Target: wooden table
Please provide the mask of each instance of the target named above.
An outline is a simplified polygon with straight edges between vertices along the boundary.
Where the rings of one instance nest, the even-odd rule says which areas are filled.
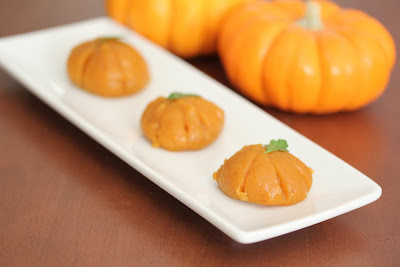
[[[400,66],[397,64],[386,92],[377,102],[357,112],[323,116],[303,116],[283,113],[272,109],[264,109],[269,113],[335,154],[376,181],[383,189],[383,196],[371,205],[296,232],[255,244],[243,245],[234,241],[95,142],[44,104],[6,73],[0,70],[0,266],[19,266],[30,265],[43,266],[74,265],[113,266],[218,265],[313,265],[400,266],[400,179],[398,170],[400,145]],[[0,0],[0,37],[36,30],[104,15],[102,0]],[[367,11],[386,25],[400,46],[399,10],[400,0],[341,0],[336,2]],[[190,61],[193,65],[230,87],[216,57]]]

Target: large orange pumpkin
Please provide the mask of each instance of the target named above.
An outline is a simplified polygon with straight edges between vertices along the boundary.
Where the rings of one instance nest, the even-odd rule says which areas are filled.
[[[229,12],[222,23],[219,39],[219,54],[228,77],[232,84],[248,97],[258,103],[297,113],[330,113],[361,108],[379,97],[387,85],[395,60],[395,47],[392,37],[380,22],[359,10],[351,9],[343,9],[329,1],[310,1],[306,3],[296,0],[279,0],[271,2],[257,2],[240,5]]]
[[[222,17],[226,11],[238,3],[251,1],[253,0],[106,0],[106,8],[109,15],[118,21],[132,28],[139,33],[145,36],[156,43],[168,49],[178,55],[187,58],[214,53],[216,52],[216,42],[218,26]]]

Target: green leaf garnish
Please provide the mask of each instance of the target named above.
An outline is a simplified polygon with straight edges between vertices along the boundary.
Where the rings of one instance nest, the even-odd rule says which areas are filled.
[[[290,152],[286,149],[288,148],[288,144],[287,144],[286,140],[280,139],[277,140],[272,140],[271,139],[270,144],[264,146],[267,150],[263,153],[270,153],[276,151]]]
[[[186,94],[174,92],[172,93],[168,96],[168,99],[172,100],[173,99],[177,99],[185,97],[199,97],[198,95],[192,94]]]
[[[109,41],[116,41],[121,39],[121,37],[115,36],[108,36],[104,37],[101,37],[97,39],[97,42],[101,43]]]

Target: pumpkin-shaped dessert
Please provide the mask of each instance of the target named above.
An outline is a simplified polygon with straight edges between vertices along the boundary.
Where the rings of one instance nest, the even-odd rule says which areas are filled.
[[[213,142],[220,135],[224,122],[224,114],[222,110],[214,104],[196,95],[189,95],[177,93],[172,93],[168,98],[160,97],[149,104],[142,115],[141,126],[144,134],[154,147],[161,147],[170,151],[197,150],[205,147]]]
[[[68,74],[72,82],[77,86],[92,93],[107,97],[116,97],[130,95],[144,88],[149,81],[149,74],[146,62],[139,53],[132,47],[118,40],[118,38],[99,38],[79,45],[72,50],[68,59],[67,66]]]
[[[211,54],[216,52],[216,43],[219,24],[224,14],[231,8],[239,3],[246,2],[255,0],[148,0],[106,0],[106,5],[107,13],[113,18],[121,23],[130,27],[159,45],[182,57],[188,58],[203,55]]]
[[[301,161],[290,153],[285,149],[275,149],[281,143],[287,144],[283,139],[276,141],[271,141],[271,144],[266,146],[258,145],[252,145],[244,147],[229,159],[227,159],[217,172],[213,176],[218,183],[220,188],[224,193],[232,198],[244,201],[266,205],[293,205],[305,199],[312,185],[312,169],[308,167]]]
[[[232,84],[248,97],[258,103],[297,113],[329,113],[354,110],[362,107],[378,98],[386,87],[395,61],[396,53],[393,38],[380,22],[363,12],[355,9],[342,9],[331,1],[321,1],[279,0],[275,1],[259,1],[241,5],[229,12],[222,23],[219,38],[219,54],[228,77]]]

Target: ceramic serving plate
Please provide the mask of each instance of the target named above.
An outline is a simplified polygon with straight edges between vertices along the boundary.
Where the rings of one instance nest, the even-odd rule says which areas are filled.
[[[381,189],[376,183],[343,161],[274,118],[248,101],[175,56],[108,18],[98,18],[90,20],[25,34],[0,39],[0,64],[29,90],[44,102],[99,143],[236,241],[243,243],[251,243],[282,235],[323,221],[361,207],[374,201],[380,197]],[[279,138],[288,140],[290,152],[302,160],[315,171],[313,185],[306,200],[298,204],[287,207],[269,207],[239,201],[230,198],[222,193],[211,176],[225,160],[245,145],[264,143]],[[101,36],[122,36],[124,41],[137,48],[147,61],[151,75],[151,81],[146,89],[135,95],[123,98],[113,99],[100,97],[87,93],[71,84],[66,73],[66,62],[71,49],[82,42]],[[147,104],[158,96],[167,96],[174,91],[198,94],[215,103],[224,110],[226,117],[225,125],[222,133],[216,142],[202,150],[191,152],[170,152],[152,147],[142,134],[140,127],[140,118]]]

